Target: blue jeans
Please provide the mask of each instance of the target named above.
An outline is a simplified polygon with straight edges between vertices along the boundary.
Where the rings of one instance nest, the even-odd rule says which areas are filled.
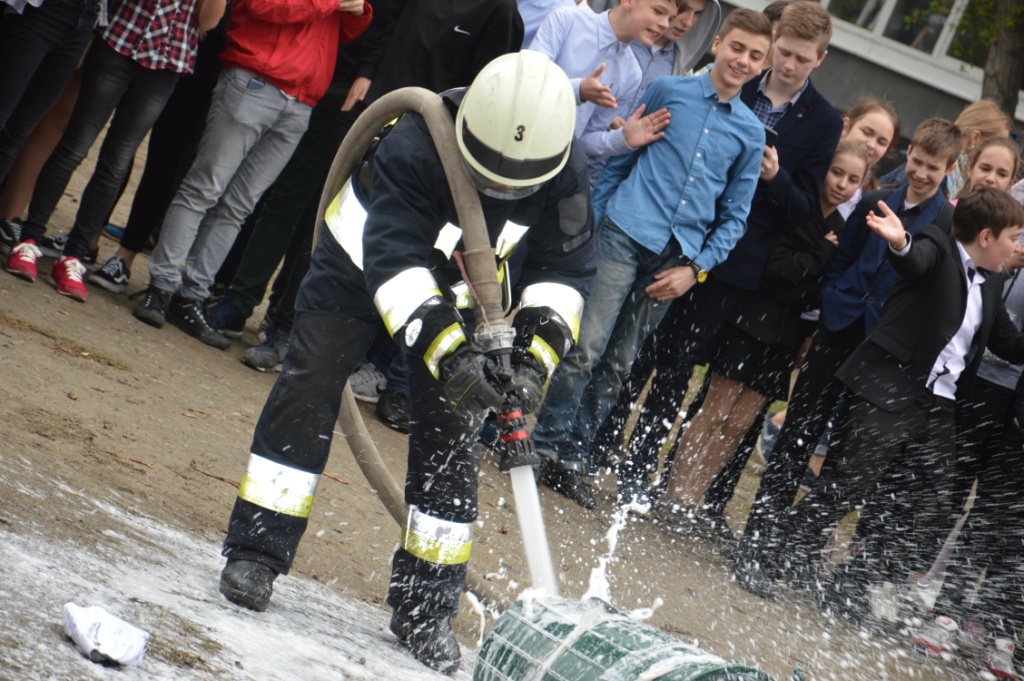
[[[173,293],[181,280],[180,295],[188,300],[203,300],[208,297],[217,272],[230,250],[243,222],[252,212],[258,200],[284,169],[308,125],[312,107],[288,96],[260,76],[238,68],[222,71],[212,99],[205,129],[194,162],[182,182],[164,218],[159,239],[149,264],[150,285]],[[183,281],[178,268],[186,260],[186,271]]]
[[[614,405],[622,384],[643,341],[662,319],[670,304],[656,302],[646,294],[645,288],[652,283],[654,274],[681,264],[679,244],[673,239],[660,255],[640,245],[606,218],[598,228],[598,266],[582,316],[578,344],[565,356],[552,375],[533,435],[537,451],[551,459],[558,459],[567,468],[584,470],[596,431]]]
[[[97,13],[97,0],[48,0],[39,7],[26,6],[22,15],[7,14],[0,22],[0,101],[0,183],[5,179],[33,127],[44,115],[65,87],[90,40]]]

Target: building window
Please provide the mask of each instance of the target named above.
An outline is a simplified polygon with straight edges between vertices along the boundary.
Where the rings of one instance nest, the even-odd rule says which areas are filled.
[[[949,14],[949,6],[944,7],[942,12],[936,12],[932,2],[928,0],[897,0],[885,26],[884,36],[926,53],[933,53]]]

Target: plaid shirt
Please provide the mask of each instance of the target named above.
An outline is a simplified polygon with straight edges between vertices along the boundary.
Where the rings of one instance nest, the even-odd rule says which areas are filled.
[[[191,73],[194,66],[198,37],[193,20],[193,14],[198,4],[198,0],[110,0],[108,25],[102,29],[100,35],[107,44],[121,55],[132,59],[145,68],[155,70],[169,70],[179,73]]]
[[[787,111],[797,101],[807,88],[809,80],[805,80],[804,86],[789,100],[773,108],[771,99],[766,96],[764,92],[771,70],[768,70],[760,80],[756,97],[752,110],[763,125],[774,129]]]

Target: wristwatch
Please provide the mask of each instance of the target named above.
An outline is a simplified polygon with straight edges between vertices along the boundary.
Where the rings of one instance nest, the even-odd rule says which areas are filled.
[[[708,272],[690,258],[686,258],[684,265],[690,267],[695,272],[695,279],[697,283],[703,283],[707,280]]]

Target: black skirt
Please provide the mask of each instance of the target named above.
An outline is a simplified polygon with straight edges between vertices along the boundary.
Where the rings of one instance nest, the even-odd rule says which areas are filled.
[[[717,346],[710,362],[711,370],[730,380],[741,382],[747,387],[772,400],[787,400],[791,374],[795,364],[795,351],[791,348],[763,343],[752,336],[730,324],[726,324],[717,340]]]

